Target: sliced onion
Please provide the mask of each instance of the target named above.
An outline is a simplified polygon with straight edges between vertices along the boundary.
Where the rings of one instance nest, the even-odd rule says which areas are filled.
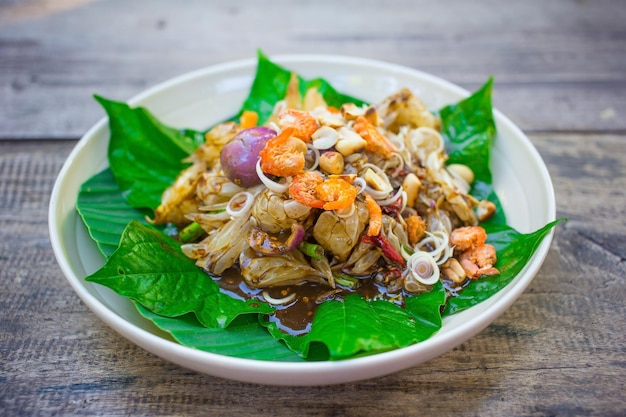
[[[366,191],[376,200],[382,200],[388,198],[393,189],[386,173],[378,166],[371,163],[365,163],[362,167],[362,172],[366,173],[368,168],[370,169],[385,182],[385,188],[381,190],[374,189],[374,188],[366,184]]]
[[[309,171],[313,171],[314,170],[318,167],[320,158],[320,151],[311,144],[307,144],[307,148],[312,152],[314,157],[313,164],[309,167],[305,167],[305,170]]]
[[[439,268],[433,257],[429,253],[421,251],[417,251],[409,258],[408,265],[412,277],[419,282],[425,285],[434,285],[439,280],[440,276]]]
[[[388,198],[389,194],[393,191],[393,188],[389,185],[389,189],[382,190],[377,190],[372,187],[368,185],[366,185],[365,191],[377,201],[382,200]]]
[[[260,179],[267,188],[276,193],[281,194],[286,192],[289,187],[289,183],[278,183],[272,180],[262,171],[261,166],[261,162],[259,158],[256,164],[256,172]]]
[[[353,185],[359,188],[357,194],[360,194],[364,192],[366,188],[366,183],[364,179],[360,177],[358,177],[353,180],[352,185]]]
[[[407,194],[403,189],[402,196],[402,204],[401,208],[399,212],[400,213],[404,212],[407,206]]]
[[[399,153],[400,151],[397,152],[392,154],[390,159],[387,160],[385,164],[385,169],[388,169],[393,168],[393,170],[392,175],[397,176],[397,172],[398,173],[403,169],[405,165],[405,161],[401,154]],[[394,159],[398,159],[398,164],[394,166],[393,167],[392,162]]]
[[[254,195],[247,191],[243,191],[234,195],[229,201],[225,209],[228,214],[232,217],[237,217],[247,213],[251,209],[254,202]]]
[[[263,298],[269,303],[275,305],[281,305],[286,304],[294,300],[297,294],[293,293],[292,293],[287,296],[283,298],[278,299],[270,296],[268,292],[263,290],[262,294]]]
[[[381,200],[377,200],[377,203],[381,206],[387,206],[392,204],[398,200],[403,195],[404,191],[402,187],[399,187],[392,197],[385,199]]]
[[[389,183],[387,175],[382,168],[374,164],[370,163],[367,163],[363,164],[362,169],[364,171],[368,168],[372,169],[372,170],[382,178],[388,180],[385,182]]]

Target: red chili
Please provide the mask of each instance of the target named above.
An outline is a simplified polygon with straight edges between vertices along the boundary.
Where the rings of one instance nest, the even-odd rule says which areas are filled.
[[[374,245],[378,247],[382,250],[383,255],[388,259],[393,262],[399,263],[403,268],[405,265],[405,261],[403,257],[396,251],[386,238],[381,234],[374,236],[363,235],[362,242]]]

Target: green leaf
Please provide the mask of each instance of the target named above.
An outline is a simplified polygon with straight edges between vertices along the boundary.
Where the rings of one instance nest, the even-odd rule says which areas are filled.
[[[444,317],[464,310],[478,304],[492,296],[511,282],[521,271],[530,259],[543,239],[555,225],[565,219],[558,219],[531,233],[523,235],[507,225],[486,224],[485,228],[488,234],[488,242],[496,247],[497,257],[496,267],[501,271],[499,275],[474,280],[455,297],[449,299],[444,311]]]
[[[309,333],[301,336],[293,336],[281,332],[274,322],[268,321],[263,323],[274,337],[285,342],[289,347],[309,360],[339,360],[357,356],[368,355],[403,347],[427,339],[440,329],[442,323],[440,310],[445,301],[445,292],[440,282],[430,292],[409,297],[404,308],[385,300],[368,301],[355,294],[348,296],[342,301],[327,301],[320,305],[316,313]]]
[[[95,95],[96,100],[103,106],[109,116],[110,138],[108,153],[108,161],[115,178],[130,205],[136,208],[148,208],[154,210],[159,205],[163,191],[171,185],[183,169],[189,165],[181,161],[192,153],[202,140],[202,133],[188,129],[178,130],[165,125],[158,120],[146,109],[142,107],[132,108],[125,103],[113,101]]]
[[[144,214],[130,206],[123,196],[116,182],[110,169],[105,169],[82,184],[79,193],[76,207],[90,235],[96,243],[99,249],[108,259],[118,247],[121,236],[129,221],[134,220],[147,224]]]
[[[155,314],[139,304],[135,303],[139,313],[152,322],[162,330],[166,331],[178,342],[182,345],[205,351],[228,356],[250,359],[276,361],[303,362],[302,358],[270,335],[264,327],[260,325],[255,315],[247,315],[237,319],[226,328],[209,328],[202,326],[194,316],[189,314],[174,318],[166,317]]]
[[[446,149],[449,155],[448,164],[457,163],[468,165],[473,171],[477,180],[491,185],[490,158],[491,145],[496,133],[496,128],[492,110],[491,97],[493,78],[490,78],[483,86],[469,97],[455,104],[444,107],[439,112],[442,123],[442,133],[446,141]]]
[[[475,179],[471,189],[471,194],[479,200],[485,199],[493,202],[496,206],[496,214],[487,221],[493,224],[506,224],[506,216],[492,185],[492,176],[490,168],[490,158],[491,148],[496,135],[496,127],[493,113],[491,97],[493,82],[491,77],[482,87],[465,99],[455,104],[447,106],[439,110],[442,128],[442,134],[446,143],[446,150],[449,155],[448,164],[458,163],[466,165],[471,168],[475,175]]]
[[[163,316],[174,317],[194,312],[200,323],[207,327],[225,327],[240,314],[260,313],[266,314],[274,311],[271,307],[255,300],[244,301],[233,298],[221,292],[217,284],[180,251],[180,244],[159,231],[143,225],[136,221],[132,221],[125,230],[118,248],[102,268],[85,279],[104,285],[121,295],[136,301],[155,313]]]
[[[285,68],[273,62],[259,50],[258,52],[258,61],[256,74],[248,96],[237,116],[238,118],[244,110],[255,111],[259,116],[259,124],[263,124],[272,114],[275,104],[279,101],[284,99],[287,92],[287,88],[291,77],[292,71]],[[298,75],[300,92],[303,96],[309,88],[316,87],[323,97],[328,105],[338,107],[345,103],[351,102],[360,105],[366,103],[361,100],[337,92],[327,81],[318,78],[308,81]]]
[[[415,331],[416,341],[422,341],[428,339],[440,329],[442,325],[441,307],[445,304],[446,298],[446,294],[442,283],[438,281],[430,292],[412,296],[406,299],[406,303],[405,308],[415,321]]]

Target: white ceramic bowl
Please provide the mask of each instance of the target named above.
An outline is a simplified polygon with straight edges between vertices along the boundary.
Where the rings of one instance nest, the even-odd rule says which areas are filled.
[[[242,359],[199,351],[176,343],[138,314],[128,300],[99,285],[87,282],[82,279],[103,265],[104,259],[91,240],[75,210],[76,199],[81,183],[107,166],[106,158],[109,135],[107,119],[103,118],[81,138],[61,170],[52,193],[49,212],[49,226],[52,245],[60,267],[77,294],[97,316],[127,339],[158,356],[199,372],[247,382],[286,385],[312,385],[350,382],[389,374],[424,362],[457,346],[482,330],[507,309],[522,293],[538,271],[549,249],[553,233],[547,236],[523,271],[503,290],[479,305],[445,319],[441,330],[428,340],[411,346],[370,356],[335,362],[276,362]],[[252,59],[219,65],[186,74],[156,86],[128,101],[132,105],[144,105],[164,122],[172,126],[204,129],[236,113],[247,94],[256,69],[256,60]],[[492,170],[495,188],[511,226],[524,233],[532,232],[556,218],[553,187],[547,170],[539,154],[524,134],[507,118],[496,110],[495,115],[498,133],[492,152]],[[403,87],[409,87],[433,110],[466,97],[468,92],[444,80],[410,68],[369,60],[336,56],[298,55],[271,58],[276,62],[296,71],[306,78],[324,77],[339,91],[372,102],[378,102]]]

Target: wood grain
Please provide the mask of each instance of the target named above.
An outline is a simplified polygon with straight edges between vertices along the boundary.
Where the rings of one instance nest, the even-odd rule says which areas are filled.
[[[422,70],[475,90],[492,74],[496,80],[494,103],[526,131],[579,130],[626,131],[626,103],[623,93],[626,89],[626,8],[621,0],[547,2],[538,0],[503,5],[496,1],[467,2],[460,0],[444,2],[397,0],[385,3],[364,0],[301,2],[295,8],[288,0],[277,1],[274,8],[261,8],[252,1],[215,2],[187,1],[179,8],[164,0],[146,2],[113,0],[90,3],[42,18],[13,21],[10,17],[0,18],[0,85],[4,86],[0,99],[0,138],[78,138],[104,114],[91,97],[95,93],[123,101],[150,86],[189,71],[226,61],[253,58],[258,47],[272,55],[302,53],[338,54],[373,58]],[[12,8],[0,7],[0,17]]]
[[[368,0],[273,2],[273,7],[250,0],[223,2],[184,1],[62,1],[0,1],[0,375],[0,415],[15,416],[59,415],[364,416],[462,415],[479,416],[626,416],[626,319],[626,156],[626,3],[618,0],[570,0],[509,2],[452,0],[444,2],[399,0],[381,3]],[[57,265],[48,238],[47,207],[55,178],[77,139],[104,114],[90,97],[93,92],[123,100],[160,81],[207,65],[253,57],[258,46],[270,54],[311,53],[340,54],[384,60],[433,73],[472,90],[494,74],[496,106],[525,130],[545,161],[554,183],[558,216],[569,220],[559,225],[544,265],[525,293],[486,330],[451,351],[424,364],[382,378],[334,386],[282,388],[241,383],[200,374],[169,363],[135,346],[104,325],[76,296]]]
[[[0,406],[9,415],[87,414],[124,415],[195,415],[210,411],[211,415],[254,415],[353,416],[437,414],[444,415],[621,415],[624,411],[624,307],[626,266],[624,262],[626,226],[609,218],[625,218],[626,163],[615,156],[626,135],[530,135],[548,165],[555,184],[559,215],[571,219],[558,228],[552,248],[541,271],[521,298],[485,331],[442,356],[417,367],[376,380],[326,387],[279,388],[240,383],[198,374],[161,360],[115,334],[86,309],[65,281],[56,264],[47,238],[46,208],[54,179],[74,141],[0,141],[0,276],[3,319],[0,325],[1,366]],[[585,164],[588,154],[578,149],[581,142],[596,150],[595,154],[615,171],[613,198],[602,204],[580,204],[580,194],[571,192],[572,166]],[[581,195],[594,194],[605,177],[584,169],[575,176]]]

